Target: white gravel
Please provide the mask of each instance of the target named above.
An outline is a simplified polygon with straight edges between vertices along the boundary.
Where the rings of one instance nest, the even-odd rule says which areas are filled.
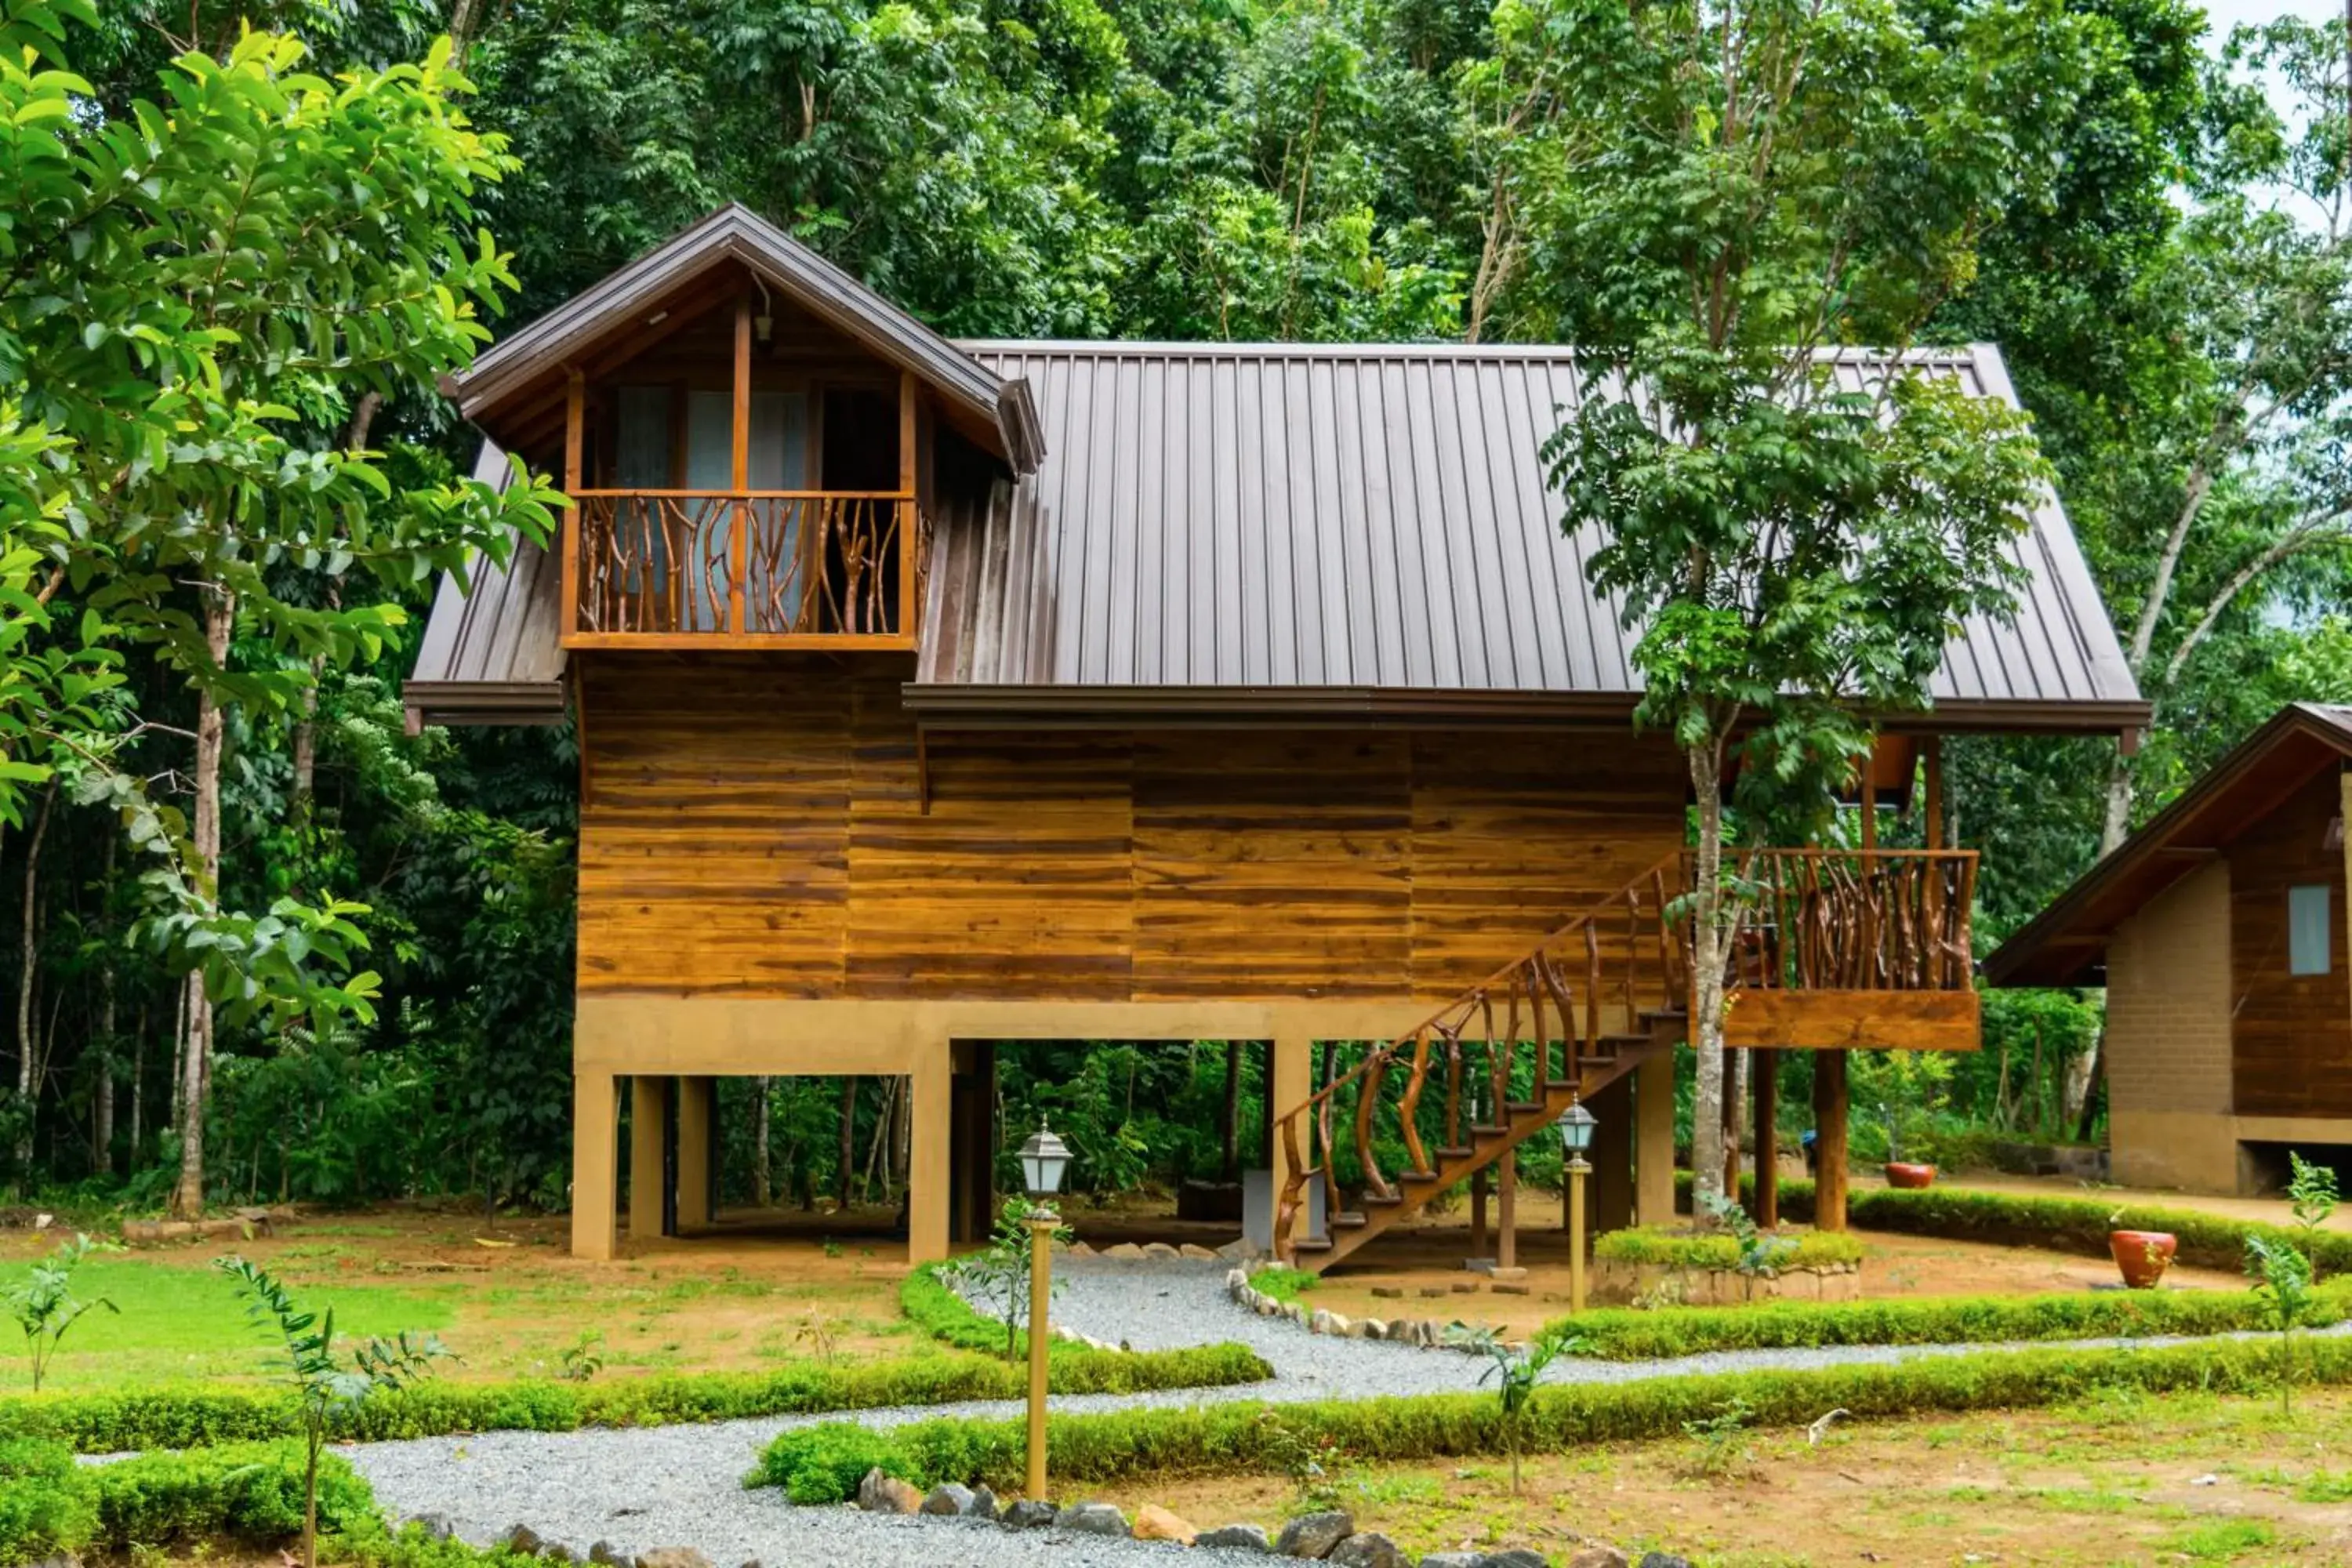
[[[842,1419],[878,1426],[956,1415],[1017,1416],[1017,1403],[982,1402],[660,1427],[554,1433],[507,1432],[354,1446],[342,1449],[393,1519],[439,1514],[467,1541],[486,1545],[518,1522],[582,1555],[600,1540],[629,1555],[668,1544],[698,1547],[720,1568],[756,1560],[764,1568],[842,1564],[883,1568],[968,1564],[974,1568],[1085,1568],[1165,1560],[1170,1546],[1049,1531],[1015,1533],[969,1521],[878,1517],[845,1508],[795,1508],[775,1489],[745,1489],[740,1483],[764,1445],[784,1429]],[[1474,1390],[1486,1363],[1457,1352],[1317,1335],[1282,1318],[1260,1318],[1226,1299],[1223,1265],[1097,1260],[1063,1262],[1055,1317],[1082,1332],[1143,1350],[1236,1341],[1255,1348],[1276,1371],[1272,1381],[1249,1385],[1128,1395],[1056,1396],[1056,1411],[1192,1406],[1215,1402],[1426,1394]],[[1684,1373],[1894,1363],[2013,1346],[1925,1345],[1746,1351],[1646,1363],[1562,1360],[1549,1371],[1551,1383],[1625,1383]],[[1247,1560],[1239,1553],[1191,1552],[1184,1560],[1200,1567]],[[2177,1343],[2176,1339],[2071,1341],[2076,1347]]]

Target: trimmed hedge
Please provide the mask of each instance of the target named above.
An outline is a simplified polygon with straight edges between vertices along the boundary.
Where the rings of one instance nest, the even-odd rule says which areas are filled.
[[[1649,1227],[1634,1227],[1602,1234],[1594,1243],[1593,1256],[1600,1260],[1698,1270],[1728,1270],[1738,1268],[1741,1249],[1736,1238],[1727,1233],[1686,1234]],[[1811,1233],[1790,1238],[1796,1246],[1783,1249],[1774,1265],[1778,1269],[1832,1267],[1860,1262],[1865,1250],[1862,1243],[1843,1234]]]
[[[1645,1310],[1604,1308],[1559,1319],[1550,1326],[1582,1339],[1587,1355],[1615,1361],[1644,1361],[1732,1350],[1833,1346],[1998,1342],[2163,1335],[2199,1336],[2260,1330],[2273,1321],[2266,1303],[2252,1292],[2116,1290],[2011,1297],[1890,1299],[1829,1304],[1779,1300],[1743,1306]],[[2352,1316],[2352,1286],[2324,1285],[2315,1295],[2308,1326],[2324,1326]]]
[[[2154,1350],[2026,1350],[1801,1371],[1681,1376],[1641,1382],[1540,1387],[1523,1415],[1523,1446],[1530,1451],[1562,1451],[1580,1444],[1676,1437],[1689,1422],[1717,1415],[1734,1397],[1746,1403],[1758,1427],[1801,1426],[1838,1406],[1859,1418],[2053,1405],[2111,1389],[2255,1394],[2275,1388],[2279,1346],[2272,1341],[2231,1341]],[[1108,1483],[1134,1477],[1274,1472],[1298,1441],[1336,1443],[1360,1460],[1374,1463],[1496,1455],[1505,1452],[1496,1400],[1489,1394],[1271,1405],[1255,1403],[1056,1416],[1049,1428],[1049,1467],[1064,1483]],[[884,1432],[892,1468],[922,1488],[945,1480],[1016,1488],[1024,1469],[1024,1423],[942,1418]],[[836,1423],[785,1432],[768,1447],[747,1485],[796,1485],[795,1500],[835,1501],[813,1457],[841,1439]],[[2298,1382],[2352,1383],[2352,1342],[2307,1338],[2294,1352]]]
[[[2252,1235],[2289,1242],[2303,1250],[2305,1240],[2298,1228],[2145,1204],[1933,1187],[1925,1190],[1863,1189],[1848,1193],[1848,1223],[1860,1228],[2003,1245],[2040,1247],[2097,1258],[2110,1257],[2107,1236],[2115,1228],[2163,1231],[2178,1237],[2178,1262],[2235,1272],[2243,1268],[2245,1239]],[[2352,1271],[2352,1233],[2331,1230],[2318,1233],[2310,1249],[2322,1276]],[[1779,1184],[1779,1206],[1783,1218],[1810,1221],[1813,1215],[1814,1185],[1811,1181],[1784,1179]],[[1690,1174],[1677,1172],[1677,1206],[1688,1212]],[[1752,1195],[1753,1175],[1742,1175],[1742,1195]]]
[[[79,1466],[64,1443],[21,1438],[0,1443],[0,1563],[29,1563],[54,1553],[93,1550],[119,1555],[133,1547],[235,1542],[267,1550],[299,1537],[303,1524],[303,1449],[299,1442],[235,1445],[186,1453],[152,1453],[99,1466]],[[330,1453],[320,1458],[318,1522],[323,1533],[383,1536],[373,1493],[344,1459]]]
[[[772,1373],[673,1374],[586,1384],[535,1381],[494,1384],[426,1383],[373,1398],[339,1415],[332,1431],[339,1439],[383,1440],[495,1430],[568,1431],[585,1426],[663,1426],[761,1416],[1022,1397],[1026,1390],[1025,1369],[1002,1361],[940,1354],[875,1363],[798,1367]],[[0,1400],[0,1436],[60,1439],[82,1454],[186,1447],[282,1437],[299,1429],[290,1397],[274,1393],[205,1386],[183,1386],[105,1394],[47,1394]],[[1131,1356],[1101,1352],[1053,1365],[1053,1386],[1062,1392],[1129,1393],[1160,1388],[1233,1384],[1263,1380],[1271,1371],[1247,1348],[1229,1344]]]
[[[1265,1380],[1273,1375],[1271,1367],[1246,1347],[1232,1342],[1178,1350],[1138,1352],[1101,1351],[1073,1342],[1048,1341],[1048,1386],[1053,1392],[1127,1394],[1188,1388],[1225,1386]],[[983,1316],[938,1277],[939,1265],[924,1265],[909,1272],[900,1288],[900,1304],[907,1317],[930,1336],[955,1348],[988,1356],[999,1370],[1025,1365],[1029,1342],[1025,1330],[1015,1332],[1013,1363],[1005,1362],[1006,1331],[1003,1322]],[[1026,1372],[1021,1370],[1009,1392],[994,1397],[1022,1397],[1026,1392]]]

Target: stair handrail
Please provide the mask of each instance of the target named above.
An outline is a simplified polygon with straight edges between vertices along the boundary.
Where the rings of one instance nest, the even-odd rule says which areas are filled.
[[[1559,1015],[1567,1079],[1575,1078],[1578,1030],[1573,991],[1552,956],[1553,950],[1581,935],[1586,960],[1585,1041],[1598,1040],[1602,984],[1601,921],[1614,911],[1625,915],[1627,968],[1620,981],[1628,1016],[1634,1011],[1642,900],[1653,895],[1659,967],[1668,998],[1687,990],[1687,940],[1681,921],[1665,918],[1670,902],[1682,893],[1684,850],[1679,847],[1629,882],[1573,916],[1521,954],[1399,1035],[1377,1043],[1349,1073],[1332,1079],[1307,1100],[1279,1115],[1286,1175],[1275,1205],[1275,1240],[1278,1256],[1290,1261],[1298,1205],[1308,1182],[1327,1174],[1331,1160],[1330,1116],[1343,1089],[1359,1089],[1354,1137],[1368,1191],[1386,1199],[1396,1193],[1371,1156],[1370,1121],[1387,1070],[1410,1046],[1412,1066],[1404,1102],[1416,1112],[1435,1045],[1444,1043],[1443,1059],[1458,1063],[1462,1031],[1475,1016],[1484,1021],[1494,1113],[1501,1123],[1508,1121],[1508,1089],[1520,1031],[1518,1018],[1523,994],[1530,1004],[1528,1024],[1538,1050],[1538,1089],[1549,1086],[1549,1036],[1543,1030],[1543,1002],[1548,996]],[[1324,1134],[1320,1163],[1307,1165],[1299,1141],[1300,1120],[1311,1116]],[[1408,1114],[1404,1140],[1417,1176],[1434,1173],[1415,1122]],[[1493,1027],[1493,1000],[1498,993],[1509,1001],[1501,1036]],[[1449,1097],[1448,1129],[1458,1125],[1457,1107]],[[1516,984],[1532,965],[1536,984]]]

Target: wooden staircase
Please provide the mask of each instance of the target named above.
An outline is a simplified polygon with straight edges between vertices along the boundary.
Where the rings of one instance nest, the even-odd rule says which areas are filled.
[[[1691,868],[1679,850],[1402,1036],[1365,1047],[1359,1060],[1276,1121],[1288,1174],[1276,1199],[1276,1253],[1286,1263],[1319,1273],[1529,1140],[1549,1133],[1571,1103],[1592,1095],[1685,1037],[1691,945],[1683,900]],[[1762,849],[1733,857],[1737,910],[1725,985],[1751,994],[1736,1015],[1764,1014],[1773,1039],[1731,1038],[1732,1045],[1974,1048],[1977,1025],[1968,923],[1977,858],[1968,851]],[[1336,1132],[1344,1125],[1361,1196],[1354,1207],[1339,1204]],[[1296,1235],[1309,1183],[1325,1190],[1326,1235]],[[1402,1154],[1393,1180],[1381,1162]]]

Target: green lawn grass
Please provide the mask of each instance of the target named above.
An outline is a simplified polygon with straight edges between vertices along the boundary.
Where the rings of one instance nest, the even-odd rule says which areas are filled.
[[[84,1264],[73,1276],[74,1293],[82,1300],[109,1299],[118,1311],[94,1310],[68,1330],[46,1384],[59,1390],[89,1391],[189,1380],[262,1376],[272,1341],[248,1320],[233,1281],[202,1259],[165,1262],[150,1258],[100,1258]],[[412,1330],[442,1332],[454,1321],[456,1287],[437,1283],[413,1288],[354,1281],[295,1289],[298,1300],[333,1309],[336,1333],[359,1339]],[[30,1363],[13,1323],[0,1327],[0,1391],[17,1392],[30,1388]],[[22,1267],[0,1268],[0,1283],[22,1275]]]

